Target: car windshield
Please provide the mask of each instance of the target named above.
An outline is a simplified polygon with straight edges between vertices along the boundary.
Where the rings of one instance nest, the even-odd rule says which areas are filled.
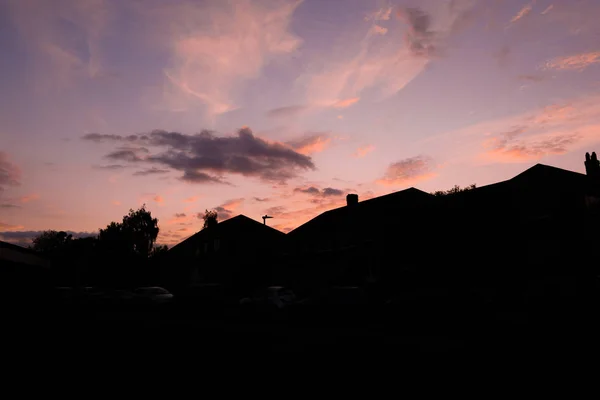
[[[140,294],[169,294],[169,293],[166,289],[159,287],[150,287],[146,288],[139,288],[135,291]]]

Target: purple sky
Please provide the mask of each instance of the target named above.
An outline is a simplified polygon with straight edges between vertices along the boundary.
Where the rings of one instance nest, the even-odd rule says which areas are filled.
[[[286,232],[325,210],[344,204],[346,192],[355,192],[363,199],[413,186],[428,191],[475,183],[479,186],[507,179],[539,162],[583,173],[583,153],[600,150],[600,2],[593,0],[530,1],[472,0],[239,0],[181,1],[137,0],[0,0],[0,240],[27,240],[33,232],[46,229],[93,232],[144,203],[160,223],[159,243],[173,244],[201,229],[204,209],[218,209],[221,220],[241,213],[258,220],[266,213],[275,217],[269,224]]]

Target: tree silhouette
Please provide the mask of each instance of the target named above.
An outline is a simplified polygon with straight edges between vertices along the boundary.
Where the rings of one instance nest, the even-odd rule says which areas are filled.
[[[168,251],[168,246],[166,245],[162,245],[164,246],[155,246],[152,250],[151,255],[150,253],[150,258],[155,259],[157,259],[163,257]]]
[[[452,188],[448,190],[444,191],[437,191],[430,193],[436,196],[444,196],[467,191],[471,190],[476,189],[476,184],[472,184],[468,186],[463,188],[459,187],[461,186],[456,185]]]
[[[144,204],[140,209],[136,210],[130,209],[129,214],[124,216],[121,223],[112,222],[104,229],[100,229],[99,239],[106,249],[124,255],[134,255],[139,256],[143,259],[147,259],[152,251],[154,243],[159,232],[158,221],[156,218],[152,218],[151,212],[147,211]]]
[[[133,246],[133,251],[143,258],[147,258],[151,253],[159,231],[157,218],[152,218],[151,212],[147,211],[144,204],[141,208],[135,211],[131,208],[128,215],[124,216],[122,224],[124,230],[129,237]]]
[[[48,231],[44,231],[32,240],[31,248],[36,251],[46,254],[53,254],[58,251],[62,251],[69,245],[72,240],[72,235],[62,231],[46,230]]]
[[[205,209],[205,213],[203,216],[204,222],[203,229],[206,229],[217,225],[218,221],[217,222],[218,215],[217,211],[213,210],[212,211],[206,210]]]

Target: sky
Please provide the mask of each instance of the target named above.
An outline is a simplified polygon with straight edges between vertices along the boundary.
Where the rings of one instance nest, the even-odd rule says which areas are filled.
[[[241,213],[258,221],[267,213],[271,226],[286,233],[324,211],[344,205],[347,193],[357,193],[362,200],[412,187],[429,192],[473,184],[480,186],[505,180],[538,163],[584,173],[584,152],[600,151],[600,2],[596,0],[189,0],[0,0],[0,239],[26,245],[37,232],[50,229],[74,232],[76,236],[93,233],[144,204],[159,221],[158,243],[171,246],[202,229],[204,210],[217,210],[220,222]]]

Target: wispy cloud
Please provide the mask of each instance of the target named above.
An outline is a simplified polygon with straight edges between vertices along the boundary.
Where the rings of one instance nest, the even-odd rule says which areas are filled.
[[[167,86],[164,98],[171,110],[194,110],[200,105],[204,105],[208,114],[214,116],[237,108],[237,91],[246,81],[257,77],[265,66],[275,57],[291,53],[297,49],[302,41],[289,30],[290,19],[301,1],[265,0],[240,0],[235,2],[215,1],[194,2],[186,1],[175,4],[171,2],[144,10],[148,24],[158,26],[165,36],[172,55],[168,68],[164,70]]]
[[[360,99],[360,97],[351,97],[353,98],[349,98],[337,101],[331,106],[337,109],[340,109],[349,107],[357,103]]]
[[[42,90],[57,90],[72,85],[75,79],[98,79],[113,78],[119,74],[107,69],[104,63],[104,50],[102,46],[102,40],[114,15],[113,2],[102,0],[93,0],[48,2],[33,0],[8,1],[8,11],[36,60],[35,88]]]
[[[355,157],[360,158],[364,157],[368,154],[375,150],[375,146],[373,145],[368,145],[360,147],[359,147],[353,155]]]
[[[117,164],[111,164],[107,165],[98,165],[92,166],[93,169],[106,170],[110,171],[119,170],[127,168],[125,165]]]
[[[193,196],[188,198],[187,198],[182,201],[186,203],[191,203],[196,202],[199,198],[199,196]]]
[[[554,5],[552,4],[550,5],[540,14],[544,15],[548,14],[554,7]]]
[[[444,46],[447,39],[465,25],[466,17],[474,6],[475,2],[467,0],[449,2],[438,8],[435,19],[426,11],[416,8],[396,8],[397,19],[391,19],[393,7],[389,5],[366,16],[366,25],[354,27],[365,33],[362,39],[351,44],[346,44],[343,52],[344,56],[335,55],[328,59],[320,56],[318,67],[312,67],[298,81],[306,90],[306,103],[319,107],[328,108],[347,99],[364,99],[366,93],[376,101],[387,98],[398,92],[423,71],[432,56],[437,55]],[[398,35],[399,31],[406,33],[403,41]]]
[[[592,146],[600,144],[600,95],[576,98],[562,103],[553,104],[524,113],[478,124],[432,137],[420,144],[427,147],[433,152],[444,156],[444,162],[471,165],[538,161],[547,156],[581,151]],[[460,142],[460,147],[456,147],[456,142]]]
[[[151,167],[153,168],[141,170],[134,173],[132,174],[135,176],[141,176],[156,175],[169,173],[170,171],[166,169],[160,169],[155,167]]]
[[[308,110],[309,107],[301,105],[295,105],[293,106],[289,106],[276,108],[268,111],[266,116],[273,118],[287,118],[296,117]]]
[[[534,4],[528,4],[524,6],[523,6],[511,20],[510,23],[515,23],[520,20],[526,16],[532,11],[533,5]]]
[[[592,65],[600,63],[600,51],[584,53],[568,56],[558,57],[548,61],[543,65],[543,69],[550,70],[571,70],[582,71]]]

